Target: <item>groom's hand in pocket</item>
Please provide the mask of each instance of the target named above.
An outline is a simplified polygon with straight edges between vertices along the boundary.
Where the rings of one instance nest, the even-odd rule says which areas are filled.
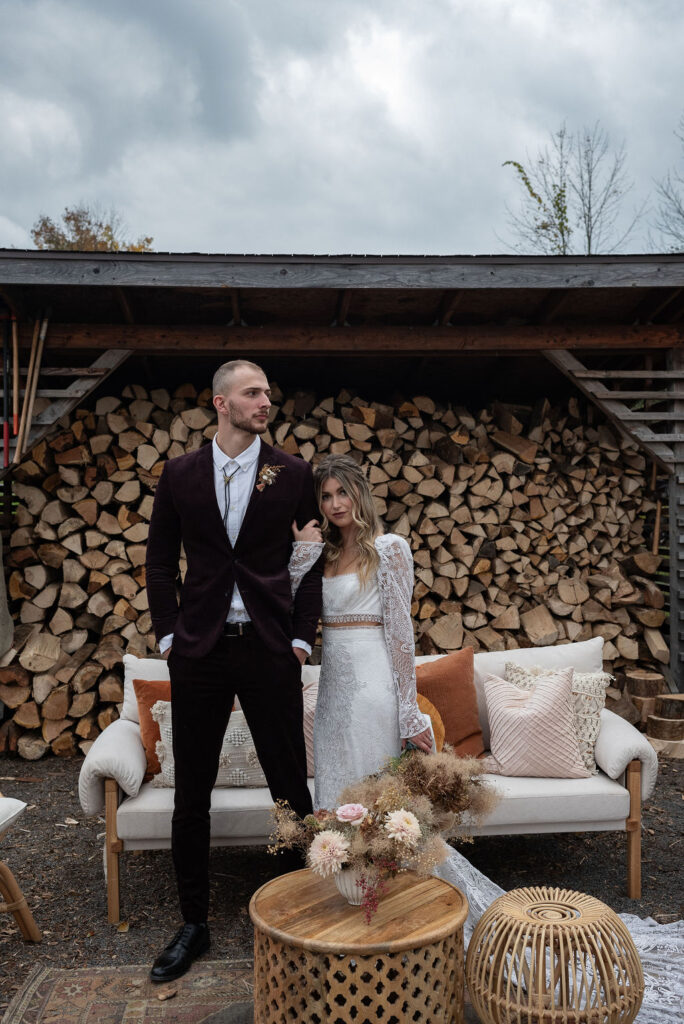
[[[302,648],[297,646],[293,646],[292,649],[300,664],[302,667],[306,659],[307,655],[306,651]]]

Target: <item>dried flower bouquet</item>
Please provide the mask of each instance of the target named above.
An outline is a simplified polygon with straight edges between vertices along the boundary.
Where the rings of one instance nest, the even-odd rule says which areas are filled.
[[[445,838],[470,839],[472,826],[490,813],[499,799],[483,777],[483,765],[474,758],[458,758],[447,745],[442,752],[429,755],[411,749],[389,761],[386,768],[349,786],[340,794],[341,805],[334,809],[321,809],[301,820],[286,803],[276,803],[270,851],[298,848],[305,852],[309,868],[324,877],[350,867],[361,872],[362,905],[368,922],[376,909],[387,879],[404,870],[411,870],[423,876],[429,875],[450,854]]]

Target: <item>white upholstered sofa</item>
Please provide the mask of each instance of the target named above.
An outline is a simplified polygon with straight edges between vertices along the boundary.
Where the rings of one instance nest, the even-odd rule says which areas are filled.
[[[604,709],[594,753],[600,774],[582,779],[554,779],[489,776],[503,798],[474,834],[493,835],[626,830],[627,834],[628,894],[633,898],[640,898],[641,870],[641,802],[651,795],[657,776],[657,756],[645,737],[626,721]],[[128,850],[170,847],[173,790],[143,782],[147,763],[140,735],[137,704],[132,684],[133,678],[169,679],[164,659],[140,659],[125,655],[125,693],[121,716],[98,737],[82,765],[79,783],[79,797],[85,814],[96,815],[105,810],[106,828],[105,851],[109,921],[119,921],[119,855]],[[503,675],[505,662],[552,667],[572,666],[578,672],[601,672],[603,641],[601,637],[580,643],[476,654],[474,659],[476,692],[485,745],[490,745],[483,681],[489,673]],[[212,798],[212,845],[266,844],[270,829],[271,798],[266,788],[215,788]],[[319,668],[305,665],[302,678],[305,687],[317,679]],[[434,659],[419,657],[417,663]]]

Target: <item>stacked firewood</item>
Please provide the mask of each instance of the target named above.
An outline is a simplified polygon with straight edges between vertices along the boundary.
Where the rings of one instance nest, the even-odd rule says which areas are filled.
[[[368,401],[343,390],[334,398],[299,392],[285,396],[275,387],[268,441],[315,464],[325,452],[348,453],[365,465],[378,510],[390,530],[409,539],[415,558],[416,584],[412,609],[419,651],[427,653],[469,645],[478,650],[508,649],[604,637],[606,668],[617,675],[637,666],[655,668],[669,659],[662,631],[664,598],[655,581],[659,560],[644,549],[644,517],[654,506],[647,493],[648,468],[643,455],[603,425],[588,426],[574,398],[563,408],[551,408],[546,400],[529,410],[497,404],[476,414],[420,395],[389,405]],[[122,696],[122,655],[127,651],[143,656],[156,651],[145,589],[145,548],[154,492],[164,462],[207,443],[216,430],[211,394],[186,385],[170,393],[132,385],[119,397],[101,397],[92,409],[78,409],[68,426],[30,451],[16,473],[15,495],[19,503],[6,557],[8,591],[16,621],[15,645],[0,662],[0,698],[8,710],[0,731],[0,752],[16,750],[27,758],[87,751],[95,738],[117,715]]]

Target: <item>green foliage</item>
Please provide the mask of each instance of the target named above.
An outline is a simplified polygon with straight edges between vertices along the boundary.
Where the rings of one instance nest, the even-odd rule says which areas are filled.
[[[126,240],[123,236],[124,228],[120,217],[115,210],[106,213],[96,208],[81,203],[73,207],[66,207],[59,222],[55,222],[48,215],[41,215],[32,227],[31,236],[35,245],[39,249],[79,251],[126,252],[148,252],[152,250],[153,237],[149,236],[142,236],[135,241]]]
[[[563,255],[567,253],[572,232],[569,221],[567,194],[567,187],[554,181],[550,185],[550,195],[545,199],[535,190],[529,175],[522,164],[516,161],[508,160],[502,166],[514,166],[530,198],[538,206],[538,214],[534,219],[533,230],[540,240],[547,241],[550,252]]]

